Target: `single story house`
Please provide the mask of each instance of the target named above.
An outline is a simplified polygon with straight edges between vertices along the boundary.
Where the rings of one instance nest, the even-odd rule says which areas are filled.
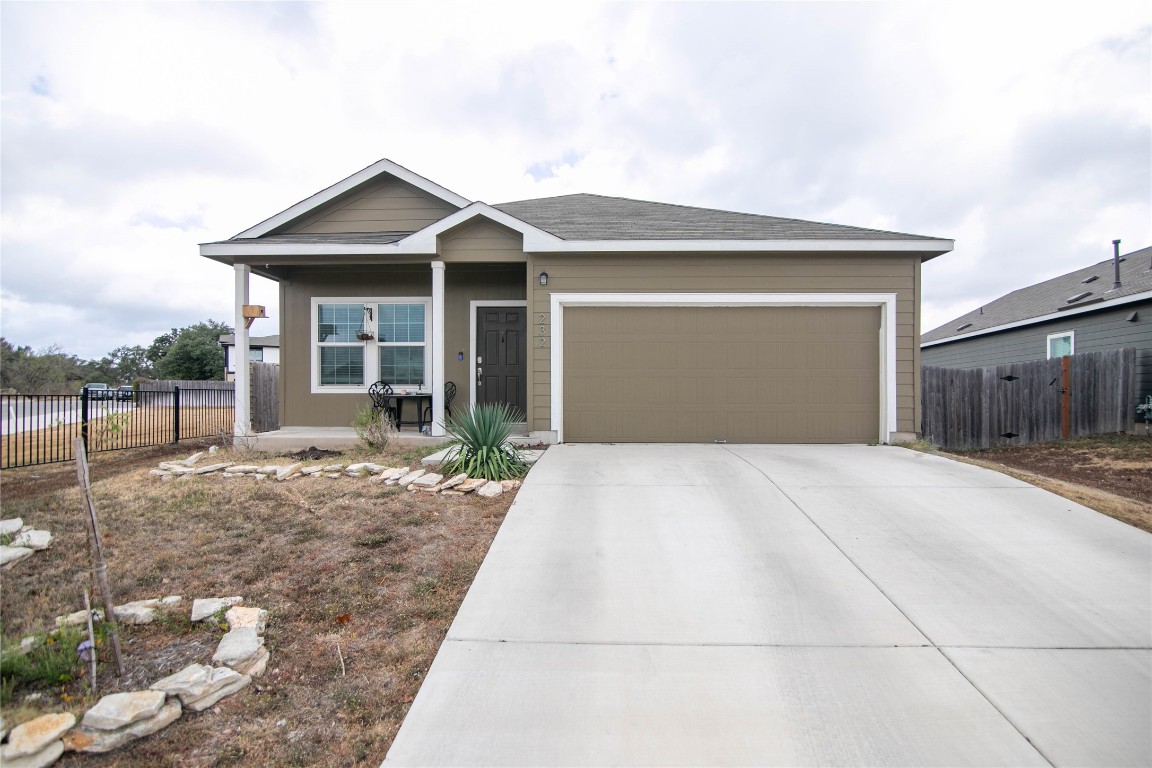
[[[1138,418],[1134,407],[1152,392],[1152,246],[1119,257],[1118,288],[1114,258],[1011,292],[921,335],[921,358],[924,365],[957,368],[971,368],[1028,361],[1121,348],[1136,348],[1136,399],[1133,403],[1133,419]]]
[[[279,363],[279,334],[263,336],[249,336],[249,351],[246,359],[252,362],[258,362]],[[225,355],[225,380],[233,381],[235,377],[235,334],[224,334],[219,337],[219,342],[224,349]]]
[[[238,355],[249,346],[242,315],[251,272],[278,281],[280,289],[280,425],[346,427],[369,401],[368,388],[377,381],[433,394],[433,434],[442,434],[445,383],[458,387],[453,410],[474,403],[504,402],[524,412],[528,434],[543,441],[797,443],[887,442],[914,435],[918,424],[920,264],[953,248],[949,239],[580,193],[493,205],[469,200],[385,158],[227,240],[200,245],[201,255],[234,267]],[[237,372],[237,435],[247,431],[247,371]]]

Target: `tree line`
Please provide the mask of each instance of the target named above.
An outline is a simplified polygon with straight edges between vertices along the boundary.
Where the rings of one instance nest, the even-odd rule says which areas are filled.
[[[86,360],[64,352],[57,344],[34,352],[30,346],[17,346],[0,337],[0,388],[24,394],[75,394],[85,383],[102,382],[113,386],[132,384],[141,379],[203,380],[224,380],[224,351],[219,342],[219,335],[233,333],[232,326],[210,320],[181,328],[176,328],[155,338],[149,346],[119,346],[100,359]]]

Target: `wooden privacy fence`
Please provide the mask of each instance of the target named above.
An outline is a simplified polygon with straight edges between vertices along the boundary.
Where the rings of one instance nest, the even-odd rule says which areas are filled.
[[[1054,440],[1064,437],[1128,431],[1132,423],[1135,403],[1135,349],[1120,349],[1051,359],[969,369],[921,367],[922,437],[933,444],[947,449],[977,449]]]
[[[278,395],[279,365],[275,363],[250,362],[250,407],[252,427],[255,432],[267,432],[279,429]]]

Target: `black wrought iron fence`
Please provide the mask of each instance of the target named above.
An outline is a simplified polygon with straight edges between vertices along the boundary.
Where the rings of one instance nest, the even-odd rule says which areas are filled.
[[[159,445],[188,439],[218,437],[231,433],[234,421],[234,391],[230,389],[205,389],[176,387],[169,391],[147,391],[87,390],[79,396],[44,395],[0,395],[0,469],[73,460],[72,441],[77,437],[83,437],[88,453]]]

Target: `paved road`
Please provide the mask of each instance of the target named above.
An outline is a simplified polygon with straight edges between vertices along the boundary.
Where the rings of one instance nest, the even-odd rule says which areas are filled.
[[[521,489],[385,761],[385,765],[1040,765],[1149,765],[1152,754],[1152,536],[999,473],[897,448],[858,446],[755,446],[563,445],[548,449]]]

